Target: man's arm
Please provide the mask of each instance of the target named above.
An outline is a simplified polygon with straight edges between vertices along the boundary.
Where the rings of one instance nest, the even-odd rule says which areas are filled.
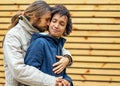
[[[67,50],[64,48],[62,49],[63,53],[63,56],[68,58],[69,59],[69,63],[68,66],[71,66],[73,62],[71,53]]]
[[[24,84],[28,85],[32,85],[39,86],[44,85],[51,86],[55,86],[56,82],[56,78],[54,76],[50,76],[46,74],[45,74],[36,68],[28,65],[25,65],[24,62],[23,51],[21,49],[21,45],[18,39],[20,39],[11,35],[8,35],[7,37],[7,34],[5,39],[4,41],[3,48],[4,56],[8,66],[8,68],[10,71],[13,77],[18,81]]]

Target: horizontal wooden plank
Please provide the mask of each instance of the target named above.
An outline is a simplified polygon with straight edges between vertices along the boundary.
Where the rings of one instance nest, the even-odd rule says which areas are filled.
[[[2,48],[2,42],[0,42],[0,48]]]
[[[120,35],[119,37],[120,31],[112,31],[114,29],[111,29],[111,31],[97,31],[92,30],[86,31],[88,30],[84,31],[86,30],[82,31],[79,29],[78,31],[73,28],[73,30],[71,34],[70,35],[70,36],[83,37],[109,37],[114,38],[112,37],[116,38],[115,37],[117,38],[120,37]],[[6,25],[5,28],[6,26],[6,29],[2,29],[1,27],[0,31],[0,35],[5,35],[8,30]],[[116,25],[116,27],[117,27],[117,26]],[[97,29],[96,28],[96,30],[97,30]],[[68,35],[68,37],[69,37],[69,36]]]
[[[76,49],[72,50],[73,49],[69,50],[71,53],[71,54],[76,55],[97,55],[102,56],[100,55],[107,56],[120,56],[120,51],[116,51],[108,50],[80,50],[82,49],[74,50]],[[120,59],[119,60],[120,62]]]
[[[0,18],[0,23],[8,23],[9,22],[10,23],[11,22],[11,18]]]
[[[86,80],[82,81],[76,81],[78,80],[74,81],[73,82],[74,86],[81,86],[79,85],[84,86],[89,86],[87,85],[92,86],[119,86],[120,84],[120,83],[108,82],[101,82],[97,81],[99,82],[95,81],[84,81]],[[5,83],[5,79],[4,78],[0,78],[0,82],[1,80],[0,85],[3,86],[5,85],[2,83]]]
[[[82,75],[80,74],[91,75],[100,75],[113,76],[120,76],[120,71],[118,70],[104,70],[100,69],[102,70],[98,69],[100,70],[96,69],[84,69],[80,68],[82,69],[78,68],[67,68],[67,73],[71,74],[75,74]]]
[[[2,34],[2,36],[5,35],[8,30],[0,30],[0,38]]]
[[[102,81],[115,82],[120,82],[120,76],[104,76],[106,75],[102,76],[93,75],[95,76],[91,75],[77,75],[73,74],[75,75],[70,74],[69,76],[74,80],[87,80],[98,81]]]
[[[94,5],[91,5],[87,4],[89,5],[78,3],[76,4],[72,4],[74,5],[68,4],[63,5],[69,9],[69,10],[78,10],[82,11],[85,10],[89,10],[87,11],[92,10],[93,11],[94,10],[99,11],[100,10],[104,10],[109,11],[110,10],[115,11],[119,11],[120,7],[120,5],[111,5],[107,4],[105,5],[101,5],[97,4],[97,5],[92,4]],[[23,10],[28,7],[28,4],[16,4],[12,5],[0,5],[0,9],[1,11],[8,10],[12,11],[13,10]],[[55,6],[51,4],[50,4],[51,7]],[[76,8],[77,8],[78,9],[76,9]]]
[[[86,43],[88,44],[82,43],[66,43],[65,46],[65,48],[70,49],[93,49],[100,50],[98,49],[103,50],[101,49],[105,50],[103,49],[110,50],[120,50],[120,45],[118,44],[92,44]]]
[[[109,31],[91,31],[93,30],[89,31],[80,31],[82,30],[77,31],[73,29],[72,34],[71,32],[70,36],[74,36],[87,37],[87,36],[90,37],[120,37],[119,33],[120,35],[120,31],[111,31],[113,30]],[[5,35],[8,30],[9,29],[0,29],[0,35]]]
[[[4,85],[5,81],[5,78],[0,78],[0,86],[6,86]]]
[[[104,12],[106,11],[101,12],[89,11],[70,11],[72,17],[119,17],[120,13],[120,12]]]
[[[94,56],[81,56],[83,55],[79,56],[75,56],[73,55],[72,59],[73,57],[73,61],[82,62],[86,62],[87,64],[87,62],[100,63],[120,63],[120,58],[118,57],[112,57],[112,54],[111,57],[103,56],[98,56],[100,57]],[[71,53],[73,53],[72,51]],[[83,51],[83,50],[82,49],[82,51]],[[102,55],[102,54],[101,53],[101,55]],[[103,53],[103,55],[104,55],[104,54]]]
[[[93,42],[100,43],[120,43],[120,42],[119,38],[109,38],[105,37],[107,38],[103,37],[105,38],[101,37],[67,37],[67,42],[84,42],[89,43]]]
[[[5,77],[5,73],[4,72],[0,72],[0,77]]]
[[[88,17],[86,18],[91,17],[119,17],[120,13],[120,12],[103,12],[105,11],[101,12],[87,11],[70,11],[72,17],[79,17],[77,18],[81,17],[79,18]],[[16,14],[19,10],[17,11],[0,11],[0,16],[4,16],[2,17],[8,16],[12,16]]]
[[[2,66],[0,66],[0,71],[3,72],[4,72],[4,67]]]
[[[70,49],[86,49],[91,50],[89,49],[94,50],[120,50],[120,45],[118,44],[92,44],[78,43],[73,43],[75,44],[71,43],[66,43],[65,46],[65,48]],[[2,42],[0,42],[0,46],[2,49]]]
[[[102,62],[104,63],[100,63],[96,62],[97,63],[93,62],[89,63],[90,62],[78,62],[74,61],[71,67],[85,68],[89,68],[102,69],[120,69],[120,64],[118,63],[119,64],[113,63],[108,63],[106,62],[107,63]],[[74,57],[73,56],[73,58],[74,58]],[[96,56],[96,58],[97,58],[97,57]],[[86,61],[87,61],[87,60],[86,59]]]
[[[3,66],[4,63],[3,60],[0,59],[0,62],[3,62],[1,63],[0,64],[0,66]]]
[[[8,0],[10,1],[6,0],[2,1],[2,0],[0,2],[0,4],[24,4],[28,3],[26,4],[30,3],[29,4],[33,2],[35,1],[33,0],[24,0],[26,1],[23,0],[21,3],[21,0]]]
[[[4,37],[5,36],[0,36],[0,41],[2,42]]]
[[[3,26],[1,27],[0,28],[2,30],[8,30],[9,25],[10,27],[10,22],[9,24],[0,24],[0,26]]]
[[[116,24],[120,24],[120,20],[119,19],[111,18],[72,18],[72,22],[75,23],[104,23],[102,24],[106,23],[110,24],[108,23],[113,24],[111,23]]]
[[[83,67],[88,68],[86,67],[91,68],[104,68],[108,69],[106,68],[111,69],[109,68],[114,69],[119,69],[120,67],[119,61],[120,63],[120,58],[112,57],[99,57],[95,56],[97,57],[93,56],[92,57],[88,56],[73,56],[73,60],[74,62],[72,66],[73,67]],[[3,55],[0,55],[1,56],[0,65],[3,65],[4,61],[3,63]],[[117,63],[119,64],[116,64]]]
[[[109,31],[91,31],[93,30],[89,31],[79,31],[81,30],[77,31],[73,30],[71,34],[69,35],[72,36],[81,36],[79,37],[84,36],[94,36],[98,37],[96,36],[107,37],[119,37],[120,35],[119,36],[120,32],[120,31],[111,31],[113,30]],[[116,27],[117,27],[117,26],[116,25]],[[3,29],[3,31],[4,31],[4,30]],[[5,30],[5,32],[6,32],[6,31]]]
[[[91,4],[89,3],[93,4],[98,3],[100,4],[105,3],[103,4],[108,3],[110,4],[111,3],[120,3],[120,1],[118,0],[113,1],[113,0],[106,1],[102,0],[98,1],[99,0],[91,0],[93,1],[89,0],[91,1],[81,0],[75,0],[73,1],[69,0],[63,1],[65,0],[60,0],[57,2],[55,3],[69,3],[67,2],[72,3],[86,3],[87,5],[87,3]],[[55,0],[45,0],[46,2],[51,3],[55,2]]]
[[[73,61],[78,62],[79,65],[81,63],[82,64],[86,63],[87,66],[87,62],[88,64],[92,64],[93,63],[93,64],[96,63],[97,64],[98,63],[98,64],[101,64],[101,66],[100,67],[102,67],[102,65],[106,67],[106,65],[116,65],[117,66],[116,68],[119,68],[119,66],[117,66],[117,65],[119,65],[119,64],[115,64],[120,62],[120,58],[119,57],[108,57],[106,56],[106,57],[105,56],[99,56],[98,58],[97,56],[73,56],[72,58],[73,58]],[[0,54],[0,58],[1,60],[0,61],[1,61],[1,64],[3,64],[3,60],[2,59],[3,59],[3,54]],[[83,62],[85,62],[83,63]],[[107,64],[107,63],[109,63]],[[80,63],[79,63],[80,62]],[[81,62],[82,62],[82,63]],[[114,64],[113,64],[114,63]],[[95,65],[96,66],[96,65]],[[110,67],[109,68],[110,68]]]
[[[99,10],[104,11],[111,11],[109,10],[115,11],[119,11],[120,7],[119,5],[112,5],[108,4],[104,5],[98,4],[97,5],[93,4],[94,5],[84,4],[79,3],[75,4],[72,4],[74,5],[68,4],[69,5],[65,4],[66,5],[62,4],[65,6],[70,10],[84,11],[84,10],[88,11],[92,10],[93,11],[101,11]],[[53,6],[55,5],[51,5],[49,6]],[[77,8],[77,9],[76,10],[76,8]]]
[[[85,31],[79,31],[81,30],[77,31],[73,30],[73,32],[69,35],[74,36],[81,36],[79,37],[84,36],[94,36],[98,37],[96,36],[100,37],[99,36],[103,37],[107,36],[105,37],[119,37],[120,31],[112,31],[114,29],[111,29],[111,31],[94,31],[95,30],[91,31],[93,30]],[[116,27],[117,27],[117,26],[116,25]]]
[[[27,5],[23,5],[17,4],[19,5],[15,4],[13,5],[0,5],[0,11],[7,11],[20,10],[24,10],[29,6]]]
[[[0,60],[0,65],[4,66],[2,65],[4,64],[3,60]]]
[[[0,54],[0,60],[3,60],[4,56],[3,58],[3,54]]]
[[[109,43],[107,44],[112,43],[120,43],[120,42],[119,38],[109,38],[105,37],[107,38],[99,37],[67,37],[67,42],[78,42],[83,43],[81,42],[91,43],[92,42],[99,43],[103,44],[101,43]],[[0,41],[2,41],[4,37],[5,36],[0,36]]]
[[[92,49],[96,50],[94,49],[99,50],[103,50],[101,49],[105,50],[103,49],[109,50],[110,48],[112,52],[112,48],[114,52],[115,48],[117,50],[119,50],[120,46],[116,44],[119,44],[120,42],[118,39],[120,38],[96,38],[98,37],[94,38],[88,38],[87,40],[83,37],[78,37],[80,38],[74,37],[69,37],[71,38],[67,38],[67,42],[69,43],[65,44],[66,49],[67,48],[71,48],[75,49],[76,47],[77,51],[79,49],[94,50]],[[5,36],[0,36],[0,41],[2,42],[4,37]],[[107,45],[104,47],[102,47],[104,43]],[[84,42],[85,44],[84,45],[87,45],[85,46],[83,46],[83,44]],[[73,45],[75,46],[70,46]],[[72,44],[73,43],[75,44]],[[100,46],[97,46],[98,45]]]
[[[93,30],[98,31],[120,31],[119,27],[120,29],[120,25],[99,25],[95,24],[97,25],[87,24],[73,24],[73,31],[76,30],[89,31],[87,30],[91,31],[95,31]],[[0,26],[3,26],[1,27],[0,28],[1,29],[6,29],[4,30],[9,29],[7,28],[11,25],[9,24],[0,24]]]
[[[61,3],[62,5],[62,3],[67,4],[68,4],[69,1],[69,4],[76,4],[74,3],[78,4],[76,3],[87,4],[97,4],[95,3],[100,4],[120,4],[120,1],[118,0],[108,0],[110,1],[106,0],[107,1],[103,0],[98,0],[100,1],[96,0],[92,0],[88,1],[84,0],[73,0],[75,1],[67,0],[60,0],[56,2],[56,0],[45,0],[46,2],[50,4],[50,3],[59,4]],[[20,2],[22,1],[20,0],[15,1],[17,0],[11,0],[7,1],[9,0],[3,0],[5,1],[0,1],[1,4],[7,4],[5,3],[9,4],[13,3],[11,4],[16,3],[23,4],[27,3],[31,3],[35,0],[28,0]]]
[[[87,24],[73,24],[73,30],[82,30],[86,31],[87,30],[92,31],[93,30],[100,31],[98,30],[103,31],[120,31],[119,27],[120,29],[120,25],[99,25],[95,24],[97,25]]]
[[[104,3],[108,4],[107,3],[112,4],[115,3],[113,4],[118,3],[116,4],[120,3],[120,1],[118,0],[113,0],[115,1],[111,0],[107,1],[101,0],[100,1],[96,0],[88,0],[90,1],[82,0],[73,0],[75,1],[67,0],[60,0],[56,2],[56,0],[44,0],[48,3],[60,3],[58,4],[63,3],[68,3],[69,1],[69,4],[76,3],[80,3],[89,4],[87,3],[92,4],[96,4],[94,3],[103,4],[101,3],[106,4]]]
[[[101,23],[105,24],[103,23],[107,24],[105,23],[110,24],[119,24],[120,22],[120,20],[119,19],[111,18],[72,18],[72,22],[75,23]],[[11,20],[11,18],[0,18],[0,23],[9,23]]]
[[[120,84],[120,83],[109,82],[105,82],[93,81],[85,81],[87,80],[81,81],[76,81],[78,80],[74,81],[73,80],[74,86],[119,86]]]
[[[3,53],[3,51],[0,47],[0,53]]]
[[[11,17],[17,13],[17,12],[21,12],[19,11],[0,11],[0,16],[3,17],[9,17],[7,16]]]
[[[75,28],[74,26],[73,29],[72,33],[70,34],[70,36],[101,36],[101,37],[107,36],[108,37],[110,36],[110,37],[119,37],[119,34],[120,34],[119,26],[117,25],[115,30],[115,26],[113,27],[112,25],[111,27],[113,27],[113,29],[112,28],[108,28],[109,25],[108,26],[107,25],[103,27],[103,29],[101,28],[101,29],[97,29],[97,26],[96,25],[92,25],[93,27],[91,27],[91,28],[89,27],[89,28],[85,28],[85,29],[83,29],[81,28],[79,29],[79,28]],[[5,35],[5,34],[8,30],[7,28],[10,24],[0,24],[2,26],[0,30],[0,35]],[[106,30],[110,30],[110,31],[104,31],[105,30],[105,27],[107,28]],[[103,31],[94,31],[94,30],[103,30]],[[84,25],[84,26],[89,26],[89,25]],[[2,29],[2,28],[6,28],[6,29]],[[85,30],[88,29],[89,31]],[[78,27],[81,25],[78,25]],[[119,30],[119,31],[116,31],[116,30]],[[78,30],[77,32],[76,30]],[[91,26],[91,25],[90,25]],[[95,27],[96,26],[96,27]],[[99,26],[98,26],[99,27]],[[93,27],[94,27],[94,28]],[[82,30],[81,30],[82,29]],[[113,30],[113,31],[112,30]]]

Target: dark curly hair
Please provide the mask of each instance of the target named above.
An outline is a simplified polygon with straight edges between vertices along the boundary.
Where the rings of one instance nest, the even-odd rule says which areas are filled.
[[[66,29],[64,33],[63,32],[63,36],[65,36],[69,35],[72,31],[72,25],[71,16],[69,11],[65,6],[58,4],[60,5],[56,5],[50,9],[52,10],[51,12],[52,14],[51,15],[51,19],[52,21],[52,17],[56,14],[60,14],[62,16],[67,16],[68,20],[66,27]]]

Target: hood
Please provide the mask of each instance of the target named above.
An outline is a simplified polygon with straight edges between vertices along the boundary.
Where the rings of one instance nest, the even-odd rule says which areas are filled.
[[[58,39],[58,38],[53,37],[48,34],[44,33],[34,33],[32,36],[31,42],[35,41],[37,38],[44,38],[51,42],[56,44],[59,45],[59,44],[63,46],[66,41],[66,39],[62,37]]]

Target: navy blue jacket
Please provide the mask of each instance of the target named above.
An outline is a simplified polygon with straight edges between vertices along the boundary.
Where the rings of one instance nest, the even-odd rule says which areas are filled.
[[[56,55],[62,55],[62,49],[64,44],[66,40],[64,38],[60,38],[58,39],[49,35],[45,34],[34,33],[32,37],[30,46],[27,51],[26,54],[24,61],[25,61],[25,64],[33,66],[37,68],[43,72],[53,76],[59,77],[62,76],[64,80],[65,79],[68,80],[71,84],[71,86],[73,86],[72,80],[66,73],[66,69],[61,73],[60,74],[56,74],[51,70],[53,70],[53,66],[52,65],[57,62],[58,62],[58,58],[57,60]]]

